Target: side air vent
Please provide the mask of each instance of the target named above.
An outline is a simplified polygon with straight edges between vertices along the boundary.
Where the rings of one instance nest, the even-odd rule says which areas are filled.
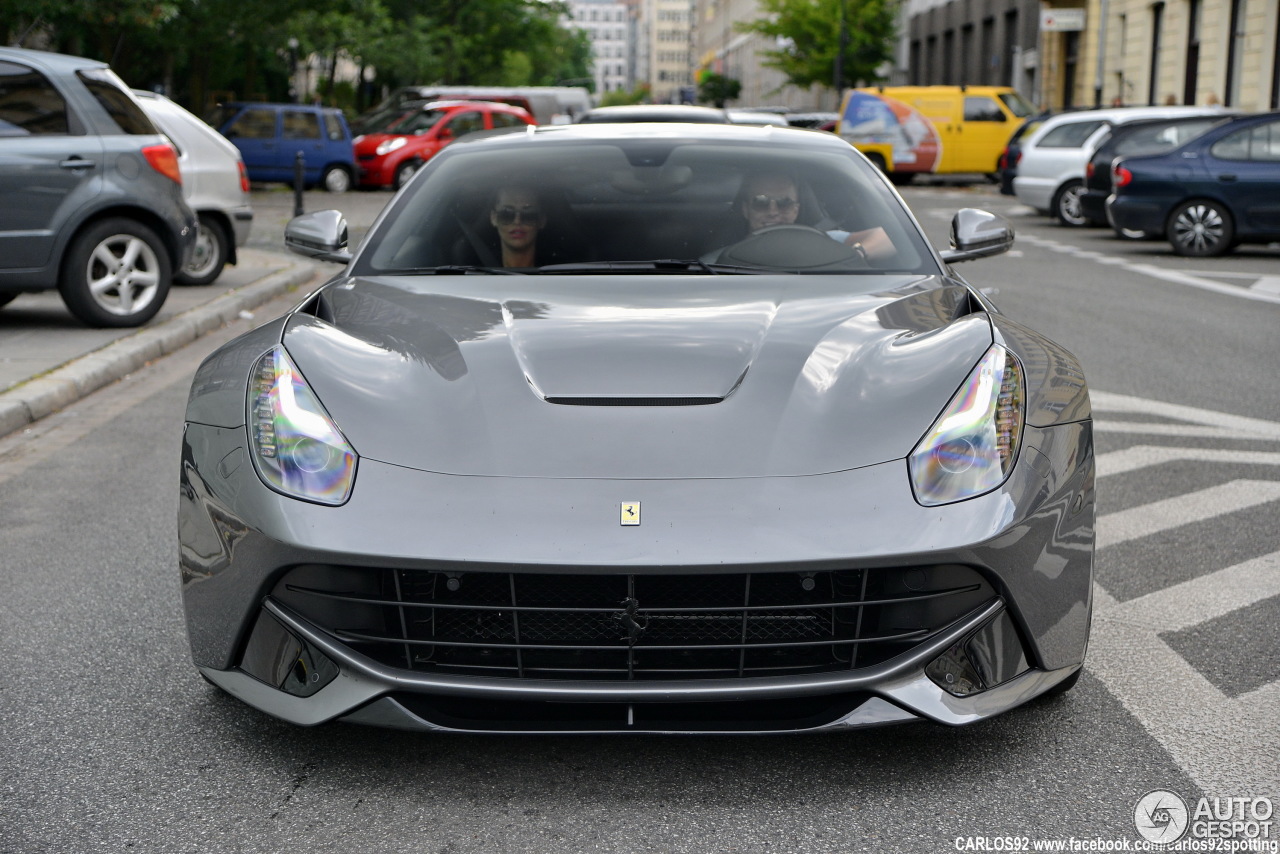
[[[544,398],[547,402],[560,405],[583,406],[632,406],[641,407],[664,406],[694,406],[715,404],[723,401],[724,397],[606,397],[551,396]]]

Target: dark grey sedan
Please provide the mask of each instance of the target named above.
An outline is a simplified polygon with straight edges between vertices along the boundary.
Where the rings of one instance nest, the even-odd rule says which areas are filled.
[[[921,720],[959,726],[1073,686],[1083,663],[1090,625],[1095,505],[1091,414],[1085,377],[1071,353],[1004,315],[949,265],[1008,250],[1013,234],[1002,218],[966,208],[954,217],[952,250],[936,253],[890,184],[843,140],[802,130],[725,126],[604,124],[555,127],[462,142],[445,150],[396,196],[353,256],[338,212],[312,213],[289,224],[286,241],[297,251],[346,266],[296,309],[217,350],[197,372],[186,411],[179,518],[180,567],[192,656],[205,678],[260,710],[304,726],[333,720],[430,731],[575,732],[767,732],[835,729]]]

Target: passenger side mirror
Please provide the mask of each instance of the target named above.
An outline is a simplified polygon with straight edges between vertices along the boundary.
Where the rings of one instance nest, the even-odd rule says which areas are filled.
[[[352,256],[346,249],[349,240],[347,223],[342,213],[336,210],[325,210],[295,217],[285,227],[285,246],[292,252],[311,258],[345,264],[351,261]]]
[[[951,249],[939,253],[944,262],[953,263],[998,255],[1008,251],[1014,244],[1014,230],[1008,221],[999,215],[973,208],[965,208],[958,211],[952,219],[950,234]]]

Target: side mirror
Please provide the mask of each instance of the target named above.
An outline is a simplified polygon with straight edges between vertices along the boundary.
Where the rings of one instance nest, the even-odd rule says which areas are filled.
[[[285,227],[285,246],[292,252],[311,258],[345,264],[351,261],[352,256],[346,249],[348,242],[348,225],[342,213],[336,210],[325,210],[295,217]]]
[[[986,211],[970,208],[965,208],[958,211],[952,219],[950,234],[951,249],[939,253],[944,262],[953,263],[998,255],[1008,251],[1014,244],[1014,230],[1008,221],[1000,216]]]

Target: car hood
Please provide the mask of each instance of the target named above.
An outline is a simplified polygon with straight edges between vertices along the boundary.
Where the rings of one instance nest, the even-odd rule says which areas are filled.
[[[286,323],[282,343],[358,455],[392,464],[447,474],[526,477],[655,478],[790,476],[840,471],[902,458],[910,452],[993,341],[990,322],[961,286],[922,276],[855,277],[854,286],[876,285],[875,293],[851,294],[845,277],[747,276],[520,276],[389,277],[347,280],[328,287]]]

